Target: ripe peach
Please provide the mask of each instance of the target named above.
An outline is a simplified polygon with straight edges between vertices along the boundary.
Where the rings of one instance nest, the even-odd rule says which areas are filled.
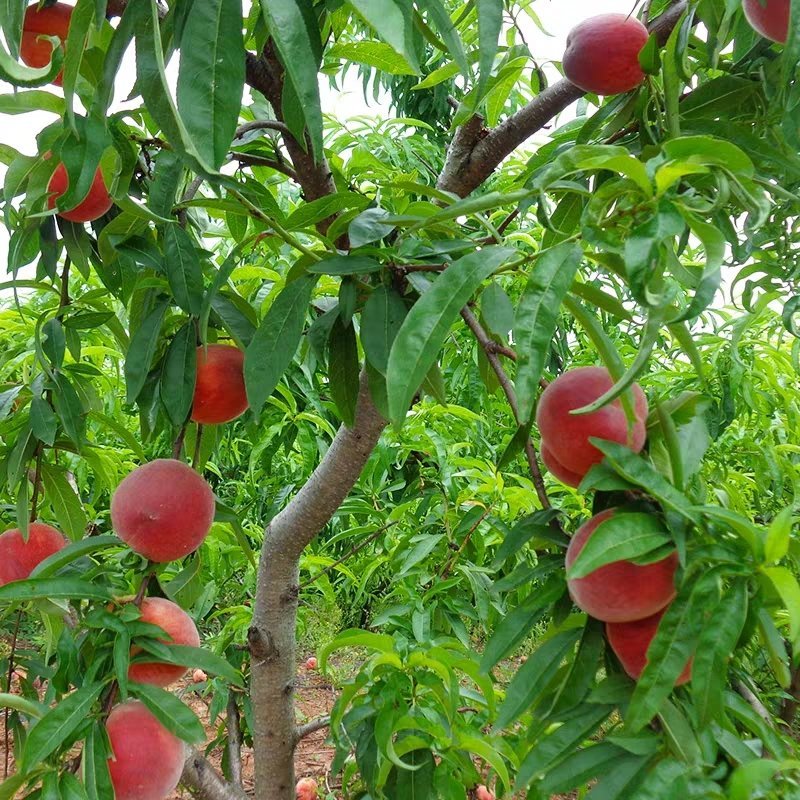
[[[743,9],[748,22],[755,31],[766,38],[779,43],[786,43],[788,34],[790,11],[790,0],[743,0]]]
[[[630,432],[624,409],[619,398],[595,412],[581,415],[570,415],[571,411],[592,403],[614,385],[607,368],[590,366],[573,369],[561,375],[548,386],[542,394],[536,411],[536,420],[544,444],[552,457],[551,463],[557,463],[564,470],[582,479],[591,467],[603,460],[603,453],[589,442],[590,436],[626,445],[637,453],[643,448],[646,437],[647,399],[638,384],[633,385],[635,421]]]
[[[674,577],[678,564],[678,554],[674,552],[659,561],[645,565],[639,565],[627,560],[613,562],[599,568],[582,578],[567,579],[569,593],[576,605],[594,618],[607,622],[629,622],[651,616],[665,607],[675,596]],[[566,553],[566,566],[568,570],[591,536],[601,523],[613,515],[617,509],[609,509],[595,516],[581,526],[571,540]]]
[[[177,604],[162,598],[152,597],[143,599],[141,607],[141,621],[155,625],[163,629],[169,637],[158,640],[165,643],[172,642],[179,645],[198,647],[200,643],[198,631],[192,619]],[[164,688],[183,677],[189,665],[183,666],[172,664],[152,662],[142,662],[130,664],[128,675],[129,680],[139,683],[151,684]],[[131,653],[140,652],[140,648],[133,648]]]
[[[305,663],[305,668],[308,670],[316,670],[318,663],[316,657],[309,657]]]
[[[23,62],[29,66],[41,69],[50,63],[53,49],[52,43],[38,37],[47,36],[56,36],[64,43],[66,43],[73,7],[64,3],[58,2],[47,8],[37,10],[38,2],[29,6],[25,13],[22,36],[20,46],[20,56]],[[53,81],[55,85],[61,86],[63,73],[59,73]]]
[[[184,748],[182,742],[165,728],[161,724],[145,705],[138,701],[129,701],[115,707],[109,715],[106,726],[113,754],[108,763],[115,800],[164,800],[177,786],[182,772],[184,760]]]
[[[296,800],[316,800],[318,796],[318,784],[313,778],[301,778],[296,785]]]
[[[207,673],[200,669],[195,669],[192,674],[192,679],[193,683],[198,684],[207,681],[208,677]]]
[[[166,562],[183,558],[200,546],[211,528],[215,511],[215,499],[209,484],[185,463],[174,459],[159,459],[139,467],[123,479],[112,498],[111,505],[111,519],[113,527],[118,536],[136,552],[155,562]]]
[[[475,791],[475,796],[476,800],[496,800],[495,794],[484,785],[478,785]]]
[[[653,615],[640,620],[628,622],[606,623],[606,629],[607,637],[610,645],[628,675],[635,680],[639,678],[647,662],[647,651],[656,633],[660,621],[666,609],[662,610]],[[676,681],[676,685],[682,685],[691,679],[692,658]]]
[[[546,445],[542,442],[541,451],[541,455],[542,461],[550,473],[563,483],[570,486],[578,487],[584,477],[569,470],[558,461]]]
[[[0,586],[14,581],[26,579],[38,564],[67,545],[67,541],[60,532],[51,526],[40,522],[34,522],[29,525],[28,540],[24,541],[20,529],[11,529],[0,535]]]
[[[197,375],[192,412],[192,420],[202,424],[218,424],[228,422],[242,415],[248,407],[244,378],[244,353],[237,347],[219,344],[212,344],[197,348]]]
[[[94,221],[107,212],[113,206],[113,201],[106,188],[101,170],[98,168],[87,196],[74,208],[58,212],[59,216],[72,222],[81,223]],[[56,202],[67,190],[69,181],[66,169],[63,163],[58,165],[48,185],[48,205],[50,209],[56,208]]]
[[[574,84],[585,91],[603,95],[614,95],[629,91],[640,85],[646,78],[637,59],[649,36],[646,27],[637,19],[623,14],[609,13],[589,18],[578,24],[568,35],[562,63],[565,76]]]

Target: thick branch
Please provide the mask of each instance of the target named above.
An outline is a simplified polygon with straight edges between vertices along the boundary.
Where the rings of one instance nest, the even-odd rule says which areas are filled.
[[[354,427],[341,426],[321,463],[288,505],[269,524],[263,554],[280,551],[283,557],[297,558],[328,522],[352,489],[387,423],[371,401],[366,374],[362,373]]]
[[[247,796],[242,789],[225,782],[207,760],[196,750],[188,748],[181,781],[184,786],[198,794],[204,800],[247,800]]]
[[[544,90],[529,103],[498,126],[487,133],[475,129],[477,124],[474,118],[457,131],[448,153],[446,164],[437,184],[438,188],[465,197],[489,177],[496,167],[521,144],[541,129],[558,114],[582,96],[584,92],[566,79],[562,79]],[[656,19],[650,27],[661,44],[665,42],[687,7],[687,0],[682,0]]]

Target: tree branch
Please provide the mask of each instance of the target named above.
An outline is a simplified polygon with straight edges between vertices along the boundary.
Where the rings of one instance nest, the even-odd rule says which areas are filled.
[[[484,350],[488,361],[496,375],[514,415],[515,421],[520,425],[518,407],[514,388],[499,359],[492,340],[469,308],[465,307],[461,311],[462,317],[474,335],[479,344]],[[531,476],[538,498],[543,508],[549,509],[551,505],[544,483],[535,448],[529,436],[525,445],[525,450]]]
[[[297,727],[295,733],[295,744],[299,743],[301,740],[318,731],[329,727],[330,723],[330,716],[324,716]]]
[[[243,790],[224,781],[205,757],[192,748],[187,748],[187,752],[181,782],[187,788],[192,790],[205,800],[247,800],[247,796]]]
[[[445,166],[437,184],[438,188],[465,197],[486,180],[500,163],[528,138],[540,130],[559,113],[583,96],[584,92],[566,79],[562,79],[544,90],[529,103],[495,128],[485,133],[478,128],[474,118],[458,129],[449,149]],[[660,44],[665,43],[687,6],[687,0],[681,0],[652,23],[650,31],[655,32]]]
[[[286,134],[291,135],[289,128],[285,123],[279,120],[257,120],[255,121],[246,123],[237,128],[235,133],[234,140],[242,138],[247,133],[251,131],[264,129],[277,131]]]
[[[241,756],[242,744],[242,736],[239,710],[234,691],[229,691],[227,706],[227,716],[226,723],[228,734],[227,749],[232,783],[238,787],[242,787],[242,760]]]

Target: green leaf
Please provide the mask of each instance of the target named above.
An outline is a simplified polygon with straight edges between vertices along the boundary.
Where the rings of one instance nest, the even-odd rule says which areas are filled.
[[[191,238],[178,224],[166,226],[164,236],[165,258],[164,262],[171,290],[178,305],[193,316],[199,316],[202,309],[204,287],[202,269],[199,257]]]
[[[29,91],[0,95],[0,113],[11,115],[27,113],[34,111],[45,111],[61,117],[65,112],[65,104],[64,99],[44,90],[31,90]]]
[[[377,260],[368,257],[355,255],[349,256],[341,256],[337,255],[323,259],[308,266],[307,271],[313,274],[344,275],[369,274],[380,271],[383,267]]]
[[[470,67],[461,38],[442,0],[425,0],[425,9],[430,19],[447,47],[450,54],[458,66],[462,74],[466,77],[470,77]]]
[[[505,700],[499,709],[497,719],[494,724],[497,730],[503,729],[519,718],[524,712],[539,702],[543,693],[556,673],[566,653],[574,644],[580,634],[580,629],[571,629],[556,634],[539,645],[519,668],[507,688]]]
[[[770,580],[783,602],[788,613],[790,626],[789,636],[794,650],[800,649],[800,586],[796,578],[787,567],[762,567],[761,571]]]
[[[324,672],[328,658],[332,652],[344,648],[364,648],[368,650],[389,654],[394,653],[394,640],[391,635],[353,629],[349,629],[336,636],[334,640],[323,646],[318,653],[320,671]]]
[[[61,529],[71,541],[77,541],[85,535],[87,520],[79,497],[68,481],[64,471],[43,461],[40,465],[40,474],[43,484],[46,497],[52,508]]]
[[[304,229],[347,209],[359,209],[364,208],[369,204],[369,200],[363,195],[353,192],[344,191],[324,196],[308,203],[303,203],[287,217],[284,227],[289,231]],[[331,49],[333,50],[344,45],[338,45]],[[344,258],[340,255],[335,258]]]
[[[492,564],[492,569],[497,570],[508,558],[517,553],[534,537],[541,538],[554,543],[563,548],[568,547],[569,541],[557,528],[548,524],[554,515],[552,512],[543,512],[539,511],[518,521],[510,532],[505,538],[495,554]]]
[[[303,276],[285,286],[275,299],[256,332],[245,353],[245,381],[250,408],[258,415],[267,398],[272,394],[282,375],[293,359],[301,337],[313,290],[317,280],[316,276]]]
[[[15,694],[10,694],[0,693],[0,707],[13,709],[34,719],[38,719],[44,716],[48,710],[47,706]]]
[[[401,295],[392,287],[380,285],[372,292],[363,309],[361,316],[360,338],[367,359],[372,366],[385,376],[392,345],[407,313],[406,305]]]
[[[47,599],[68,599],[108,601],[112,599],[112,595],[106,587],[77,578],[54,578],[50,579],[30,579],[12,582],[0,587],[0,603]]]
[[[50,64],[42,68],[30,68],[21,64],[9,55],[0,43],[0,78],[16,86],[31,87],[41,86],[52,82],[62,69],[63,59],[63,48],[59,46],[55,47]],[[54,45],[60,44],[57,37],[48,37]]]
[[[241,673],[229,663],[226,659],[203,647],[192,647],[175,644],[170,645],[158,651],[159,660],[163,660],[178,665],[201,669],[211,674],[218,675],[230,683],[237,686],[243,686],[243,681]]]
[[[392,421],[398,426],[402,423],[414,395],[435,361],[453,323],[481,283],[503,264],[513,251],[507,248],[488,247],[453,262],[436,280],[433,285],[414,305],[405,319],[393,343],[387,366],[387,387]]]
[[[30,422],[33,433],[37,439],[51,447],[53,446],[58,426],[58,420],[52,407],[49,402],[39,395],[32,398],[30,409]]]
[[[142,321],[139,327],[132,335],[125,363],[125,375],[127,390],[127,403],[131,404],[135,402],[145,384],[153,359],[160,334],[162,324],[169,304],[168,300],[164,299],[157,303],[155,307]]]
[[[317,73],[320,65],[322,47],[315,13],[311,0],[261,0],[261,7],[264,20],[277,49],[287,77],[298,103],[296,108],[309,133],[313,151],[318,159],[323,147],[322,132],[323,126]],[[304,142],[303,129],[287,121],[297,141]]]
[[[177,85],[177,99],[178,113],[203,160],[217,170],[225,160],[235,133],[240,110],[245,77],[245,55],[242,28],[242,0],[204,0],[193,7],[187,17],[181,40],[180,63]]]
[[[764,545],[764,559],[767,564],[778,563],[788,554],[792,527],[793,510],[791,507],[787,507],[777,514],[769,526]]]
[[[113,533],[96,536],[91,536],[77,541],[73,541],[61,550],[39,563],[29,577],[41,579],[47,578],[56,573],[63,567],[82,557],[113,547],[124,547],[123,543]]]
[[[70,125],[75,125],[73,105],[76,84],[90,29],[95,21],[96,0],[78,0],[70,16],[68,35],[64,48],[64,66],[62,76],[62,82],[67,114]]]
[[[582,257],[582,248],[577,244],[564,243],[547,252],[535,262],[517,309],[514,327],[514,335],[518,356],[515,386],[519,410],[518,423],[523,425],[531,418],[545,361],[547,357],[555,330],[562,300],[572,285]]]
[[[638,681],[625,718],[626,729],[631,732],[639,732],[659,710],[662,703],[671,692],[677,679],[691,657],[704,621],[703,616],[718,595],[716,575],[707,572],[690,587],[684,586],[666,610],[660,621],[657,632],[647,651],[647,663]]]
[[[500,661],[520,645],[544,614],[549,606],[563,594],[566,585],[560,580],[552,580],[543,586],[535,588],[521,604],[504,616],[498,624],[486,645],[481,662],[481,671],[487,673]]]
[[[747,617],[748,603],[747,583],[742,580],[735,581],[716,606],[701,632],[694,658],[691,691],[701,725],[707,725],[713,720],[721,719],[724,707],[724,691],[727,686],[728,663],[735,649]]]
[[[97,721],[89,730],[82,753],[81,764],[83,783],[91,800],[106,800],[113,795],[114,790],[111,781],[108,765],[109,752],[107,736],[104,723]]]
[[[614,562],[635,559],[662,548],[671,541],[662,521],[652,514],[639,512],[618,512],[602,522],[593,532],[578,556],[567,571],[567,578],[572,579],[583,578],[601,567]]]
[[[504,7],[502,0],[476,0],[479,48],[480,54],[479,67],[478,98],[480,98],[488,85],[498,48],[498,41],[502,28]]]
[[[393,47],[383,42],[359,41],[360,42],[344,43],[335,45],[326,52],[327,57],[341,59],[349,63],[358,63],[373,67],[385,73],[395,75],[413,75],[417,73],[402,56],[397,53]]]
[[[85,419],[85,410],[79,395],[64,373],[57,373],[55,377],[52,397],[56,413],[61,421],[63,429],[69,438],[80,448],[84,439]]]
[[[349,427],[353,426],[355,419],[355,412],[359,388],[359,366],[358,351],[355,331],[352,325],[345,326],[340,316],[337,316],[331,329],[329,348],[329,382],[331,394],[344,424]]]
[[[79,726],[90,716],[91,709],[103,690],[104,684],[99,683],[78,689],[61,699],[59,703],[33,725],[26,739],[22,756],[22,762],[25,772],[38,765],[65,743]]]
[[[183,425],[188,418],[192,407],[196,378],[196,359],[197,347],[196,328],[193,322],[189,321],[178,330],[167,351],[161,381],[160,396],[169,417],[173,424],[177,426]]]
[[[413,40],[413,21],[410,11],[410,5],[396,0],[347,0],[348,4],[353,7],[364,20],[375,29],[379,37],[392,47],[396,52],[404,58],[413,74],[419,74],[420,71]]]
[[[608,716],[613,708],[603,705],[586,704],[581,706],[560,726],[537,742],[520,765],[517,775],[516,788],[521,789],[533,782],[539,776],[543,776],[555,765],[566,758],[570,753],[596,730]]]
[[[129,683],[129,689],[131,694],[143,702],[163,726],[181,739],[191,744],[204,741],[205,733],[202,725],[197,717],[191,709],[177,697],[170,692],[149,684]]]

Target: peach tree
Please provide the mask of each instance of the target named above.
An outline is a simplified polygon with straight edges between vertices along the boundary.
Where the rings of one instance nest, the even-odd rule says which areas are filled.
[[[343,795],[360,798],[473,798],[524,792],[537,799],[575,790],[590,798],[785,798],[799,793],[793,731],[800,688],[800,591],[793,517],[798,474],[797,188],[800,183],[800,22],[786,0],[647,0],[631,16],[605,15],[580,22],[567,42],[561,79],[528,48],[522,19],[539,24],[540,4],[510,0],[78,0],[74,3],[0,2],[0,77],[14,88],[0,97],[0,113],[49,113],[49,123],[31,130],[30,156],[2,143],[4,220],[10,236],[0,366],[0,458],[6,531],[0,538],[0,602],[11,645],[5,664],[6,771],[0,797],[161,799],[181,784],[205,800],[246,798],[241,750],[253,748],[255,797],[293,798],[296,745],[312,731],[328,728]],[[357,648],[363,662],[343,686],[330,718],[298,722],[294,701],[301,566],[316,580],[360,553],[362,574],[349,570],[355,609],[375,574],[384,605],[320,649],[320,669],[342,648]],[[220,770],[206,757],[202,724],[169,688],[189,667],[211,676],[213,717],[226,716],[213,743],[225,746]],[[396,116],[346,125],[324,115],[320,87],[356,78]],[[42,624],[43,653],[21,649],[20,631],[30,618]],[[223,606],[224,582],[253,589],[252,605]],[[308,559],[320,534],[338,558]],[[216,635],[203,647],[195,620]],[[222,586],[205,577],[228,567]]]

